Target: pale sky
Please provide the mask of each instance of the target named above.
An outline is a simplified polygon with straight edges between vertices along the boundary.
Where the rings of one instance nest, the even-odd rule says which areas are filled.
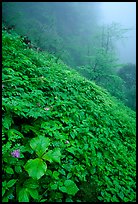
[[[110,24],[113,22],[120,23],[123,27],[128,28],[133,28],[134,30],[128,32],[127,37],[128,35],[128,38],[124,40],[122,41],[124,42],[118,42],[117,44],[120,61],[123,62],[127,63],[128,62],[136,63],[136,2],[101,2],[101,16],[102,16],[100,24]]]

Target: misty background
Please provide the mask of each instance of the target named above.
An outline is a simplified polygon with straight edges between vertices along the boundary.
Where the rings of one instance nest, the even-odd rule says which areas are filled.
[[[130,28],[130,30],[126,36],[127,36],[127,38],[117,43],[117,49],[120,62],[125,63],[136,63],[136,2],[101,2],[101,6],[102,18],[101,23],[105,23],[106,24],[114,22],[117,22],[123,25],[124,27],[129,28]]]
[[[38,22],[44,23],[43,13],[39,13],[39,8],[41,12],[47,12],[52,14],[56,11],[56,17],[58,21],[63,23],[63,19],[59,19],[64,15],[65,20],[69,17],[69,21],[66,21],[67,24],[66,27],[71,33],[74,25],[75,27],[76,17],[79,19],[83,27],[85,23],[85,33],[86,31],[88,36],[87,30],[91,30],[96,25],[102,25],[111,24],[115,22],[121,24],[125,28],[131,29],[126,35],[126,39],[119,40],[119,42],[116,42],[116,46],[119,59],[120,63],[136,63],[136,3],[134,2],[86,2],[88,3],[80,2],[73,2],[69,3],[69,2],[60,3],[60,2],[56,3],[52,2],[53,3],[44,2],[38,3],[29,3],[31,2],[22,3],[10,2],[9,5],[3,2],[3,19],[7,18],[6,19],[8,23],[15,23],[17,27],[17,30],[23,30],[21,27],[25,26],[29,36],[30,30],[28,27],[30,26],[29,19],[33,22],[33,19]],[[62,35],[62,27],[66,25],[58,25],[58,33]],[[74,7],[72,13],[70,13],[70,7]],[[23,24],[23,19],[27,20]],[[80,35],[85,35],[84,31]],[[29,15],[29,9],[31,13]]]
[[[100,86],[106,89],[114,96],[120,100],[125,104],[134,110],[136,106],[136,46],[136,2],[7,2],[2,2],[2,14],[3,26],[9,26],[14,25],[14,30],[20,35],[28,38],[31,42],[31,48],[39,47],[42,51],[50,53],[55,56],[56,63],[60,59],[69,66],[77,71],[86,78],[93,81]]]

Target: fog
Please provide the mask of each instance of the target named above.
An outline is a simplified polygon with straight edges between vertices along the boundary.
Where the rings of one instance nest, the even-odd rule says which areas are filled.
[[[127,38],[121,41],[120,41],[116,44],[117,46],[117,52],[119,57],[119,61],[123,63],[127,63],[131,62],[132,63],[136,63],[136,3],[134,2],[102,2],[101,4],[100,2],[101,12],[101,18],[100,23],[103,24],[112,24],[110,23],[115,22],[119,23],[126,28],[131,28],[131,29],[127,34]]]
[[[135,82],[136,74],[136,6],[136,2],[58,2],[4,2],[2,5],[2,10],[3,30],[7,30],[9,32],[17,32],[27,48],[48,53],[54,57],[56,63],[61,60],[66,64],[77,71],[86,78],[92,81],[106,89],[114,96],[123,101],[128,106],[135,110],[136,104]],[[12,25],[15,29],[11,30]]]
[[[52,18],[54,19],[55,26],[52,32],[53,39],[58,37],[54,36],[55,29],[57,33],[64,41],[64,43],[58,43],[61,44],[66,44],[66,48],[70,46],[70,40],[73,39],[77,43],[77,39],[83,44],[87,47],[88,46],[94,47],[94,43],[89,44],[89,41],[95,31],[95,27],[97,24],[102,25],[111,25],[113,22],[121,24],[125,28],[131,29],[125,34],[126,37],[121,40],[115,41],[116,45],[116,51],[119,62],[124,63],[136,63],[136,2],[68,2],[60,3],[62,2],[54,3],[47,2],[43,3],[42,2],[38,3],[33,2],[21,3],[9,2],[11,3],[6,4],[7,9],[3,9],[3,15],[7,22],[15,24],[18,31],[23,34],[27,33],[30,38],[34,41],[37,41],[34,33],[40,29],[36,23],[41,25],[41,27],[51,26]],[[73,57],[75,57],[75,61],[78,57],[79,50],[78,52],[77,50],[75,55],[73,52]],[[40,35],[43,33],[44,27],[43,31],[42,28],[39,33],[39,38],[44,38]],[[44,42],[38,44],[43,48],[45,47]],[[50,41],[51,35],[46,38],[46,34],[43,36]],[[33,21],[31,27],[29,24]],[[36,31],[30,31],[34,29],[38,30]],[[71,49],[74,49],[73,44]],[[64,49],[65,51],[65,45],[63,45]],[[45,16],[47,12],[47,17]],[[47,28],[47,33],[49,32]],[[58,45],[56,45],[57,50]],[[23,12],[23,14],[20,13]]]

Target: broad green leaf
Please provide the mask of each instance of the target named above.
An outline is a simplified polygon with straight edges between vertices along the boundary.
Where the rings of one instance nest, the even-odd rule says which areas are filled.
[[[21,166],[15,166],[15,170],[17,173],[21,173],[22,171],[22,170]]]
[[[60,187],[59,186],[59,190],[63,192],[67,192],[67,188],[64,186]]]
[[[4,188],[2,188],[2,197],[5,193],[6,189]]]
[[[104,199],[100,196],[98,196],[98,198],[100,201]]]
[[[14,172],[12,168],[8,167],[6,169],[6,173],[10,174],[14,174]]]
[[[66,175],[66,171],[65,173],[64,169],[60,169],[59,171],[62,175]]]
[[[72,177],[72,173],[68,173],[67,178],[68,179]]]
[[[27,188],[27,190],[33,199],[39,199],[39,195],[37,190],[35,189]]]
[[[49,138],[47,138],[43,136],[39,136],[35,138],[34,138],[30,141],[30,145],[32,149],[36,152],[36,154],[40,157],[44,154],[47,149],[47,148],[50,144],[50,142]]]
[[[67,148],[67,151],[73,154],[74,155],[75,155],[75,151],[74,153],[75,148],[74,147],[71,147]]]
[[[37,179],[37,180],[39,179],[45,174],[47,167],[46,163],[41,159],[39,158],[35,158],[37,159],[32,159],[28,160],[26,164],[25,165],[25,170],[28,172],[29,176],[33,178],[33,179]]]
[[[27,188],[23,188],[19,191],[18,196],[19,203],[20,202],[29,202],[29,193]]]
[[[58,186],[57,184],[52,184],[51,186],[51,190],[56,190]]]
[[[23,138],[23,134],[15,129],[9,129],[8,132],[8,136],[9,140],[13,141]]]
[[[102,154],[103,153],[99,152],[98,151],[97,156],[99,159],[102,158]]]
[[[60,159],[61,155],[60,150],[59,148],[55,149],[57,148],[53,149],[55,150],[51,150],[44,154],[42,158],[42,159],[47,160],[50,162],[54,161],[60,163]]]
[[[123,192],[118,192],[120,193],[117,193],[119,197],[123,200],[124,199],[124,195]]]
[[[64,183],[65,186],[67,190],[67,193],[71,195],[75,195],[78,191],[79,190],[75,183],[71,180],[66,180]]]
[[[52,155],[53,162],[54,161],[60,163],[60,159],[61,155],[60,150],[59,148],[55,149],[54,148]]]
[[[31,178],[30,178],[26,180],[23,185],[28,188],[35,189],[39,187],[37,180],[35,180]]]
[[[13,122],[11,115],[6,115],[3,121],[2,120],[2,124],[6,129],[10,129],[9,128]]]
[[[59,172],[55,171],[53,172],[53,176],[55,179],[59,179],[59,178],[58,175],[59,177]]]
[[[46,173],[47,176],[48,174],[51,178],[52,174],[52,171],[48,169]]]
[[[58,180],[58,186],[63,186],[63,181],[62,180]]]
[[[70,134],[73,140],[75,137],[75,133],[74,132],[70,133]]]
[[[6,187],[7,183],[6,181],[3,181],[2,184],[3,187]]]
[[[54,161],[52,159],[52,152],[54,151],[50,150],[48,152],[43,155],[42,159],[46,160],[50,162]]]
[[[7,187],[10,188],[11,187],[16,183],[17,179],[13,179],[11,180],[7,183]]]

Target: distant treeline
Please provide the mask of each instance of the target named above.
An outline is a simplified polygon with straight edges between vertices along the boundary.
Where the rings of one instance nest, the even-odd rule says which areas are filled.
[[[124,28],[120,25],[115,23],[108,25],[98,26],[98,21],[100,18],[100,3],[90,2],[63,2],[65,3],[57,2],[12,2],[6,3],[6,2],[2,4],[2,16],[4,24],[8,28],[3,28],[9,31],[15,29],[20,34],[23,41],[29,49],[34,49],[38,51],[46,51],[56,56],[57,60],[60,59],[83,75],[83,76],[108,90],[111,94],[119,99],[134,110],[136,106],[136,79],[135,81],[136,73],[136,66],[132,64],[119,64],[115,50],[115,42],[122,38],[129,29]]]

